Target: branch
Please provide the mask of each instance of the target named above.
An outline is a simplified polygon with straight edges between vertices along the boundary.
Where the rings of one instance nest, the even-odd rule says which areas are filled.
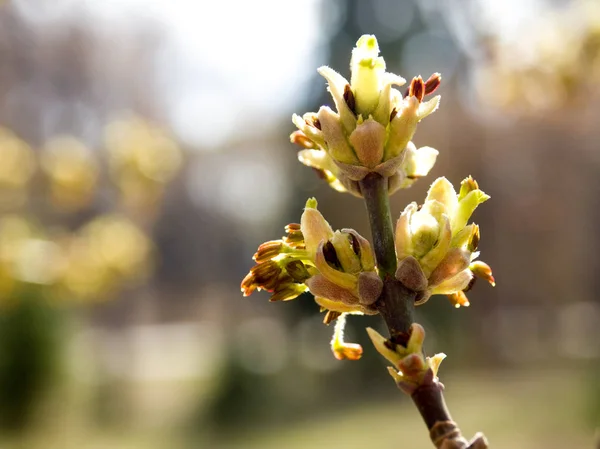
[[[414,305],[416,293],[408,289],[394,278],[397,265],[394,243],[394,234],[388,194],[388,180],[376,173],[370,173],[360,183],[361,192],[367,208],[371,230],[374,250],[380,275],[384,283],[383,291],[376,305],[380,313],[384,319],[390,331],[391,339],[394,343],[406,346],[410,333],[410,327],[414,321]]]
[[[380,275],[384,283],[383,291],[376,304],[378,310],[384,319],[389,330],[391,342],[406,347],[410,334],[410,328],[414,321],[414,314],[416,293],[395,279],[395,271],[397,266],[392,218],[390,208],[388,190],[388,180],[376,173],[369,173],[359,184],[368,212],[374,249]],[[477,434],[470,443],[463,437],[459,428],[452,420],[443,396],[443,385],[434,376],[432,380],[416,387],[411,396],[425,423],[430,432],[430,437],[435,447],[441,449],[487,449],[487,441],[482,434]]]

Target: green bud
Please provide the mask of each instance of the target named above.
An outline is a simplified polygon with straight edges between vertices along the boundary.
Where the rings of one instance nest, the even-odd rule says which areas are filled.
[[[470,192],[459,202],[457,211],[452,220],[453,233],[465,227],[470,217],[478,205],[490,199],[490,196],[478,189]]]
[[[440,227],[438,221],[431,215],[423,211],[418,211],[413,214],[410,225],[410,229],[412,237],[412,245],[415,257],[420,258],[427,254],[433,247],[438,238],[440,231]]]
[[[355,253],[350,240],[349,241],[348,235],[340,231],[336,231],[333,237],[330,241],[333,245],[338,259],[344,272],[349,273],[356,274],[361,271],[361,267],[360,260],[357,254]]]
[[[301,218],[301,230],[304,237],[307,252],[311,254],[315,253],[320,242],[330,239],[333,235],[333,231],[328,223],[320,212],[316,209],[317,205],[316,199],[312,198],[307,200],[306,207]]]
[[[490,198],[479,189],[476,181],[469,177],[463,181],[458,195],[449,181],[442,177],[432,183],[423,206],[418,210],[416,203],[409,204],[402,213],[396,225],[395,242],[398,265],[397,277],[402,283],[420,294],[415,305],[424,304],[432,294],[454,295],[468,287],[474,274],[468,268],[475,256],[480,237],[478,225],[472,224],[467,226],[467,221],[477,205]],[[416,275],[417,271],[408,262],[419,264],[420,269],[427,281],[424,288]],[[465,305],[468,301],[455,295],[455,302]],[[479,265],[472,265],[477,267],[478,272],[482,272]]]
[[[462,181],[460,191],[458,196],[458,200],[461,201],[464,197],[465,199],[466,195],[472,191],[480,189],[479,188],[478,184],[470,175]]]
[[[354,95],[356,103],[356,112],[366,117],[377,107],[382,81],[386,66],[383,58],[379,56],[379,49],[376,37],[372,35],[363,35],[357,42],[355,47],[352,52],[351,65],[351,85]]]

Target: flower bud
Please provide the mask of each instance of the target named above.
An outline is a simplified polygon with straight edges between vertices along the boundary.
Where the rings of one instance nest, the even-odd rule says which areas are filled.
[[[458,199],[459,201],[466,197],[469,193],[475,190],[479,189],[478,183],[469,175],[468,177],[464,179],[461,183],[461,187],[459,192]]]
[[[436,72],[436,73],[432,74],[425,83],[425,95],[428,95],[433,93],[440,86],[441,82],[441,74]]]
[[[336,161],[353,165],[358,163],[355,153],[348,142],[338,114],[333,111],[327,106],[322,106],[319,111],[318,117],[322,127],[322,134],[330,156]]]
[[[395,275],[396,279],[400,281],[404,286],[416,292],[422,291],[427,288],[428,282],[426,277],[418,261],[413,256],[409,256],[398,262],[398,266]]]
[[[305,281],[311,276],[306,266],[300,260],[294,260],[285,265],[285,268],[287,272],[295,281],[303,283]]]
[[[309,253],[315,253],[320,242],[329,239],[333,236],[333,231],[328,223],[317,209],[317,203],[316,199],[312,198],[307,200],[304,212],[301,218],[301,230],[304,237],[306,248]]]
[[[356,101],[356,112],[366,116],[374,110],[377,105],[382,82],[382,77],[385,72],[386,65],[384,59],[379,56],[379,47],[375,36],[371,35],[363,35],[357,42],[355,47],[352,52],[351,65],[351,69],[352,75],[350,84],[354,93]]]
[[[447,296],[451,303],[455,308],[459,308],[462,306],[467,308],[470,304],[466,295],[463,291],[457,291],[459,292],[452,293],[448,295]]]
[[[479,228],[476,224],[466,224],[475,208],[490,197],[479,189],[476,182],[470,177],[462,181],[461,192],[457,195],[451,183],[445,178],[439,178],[430,186],[424,205],[419,209],[415,203],[409,204],[402,213],[396,225],[395,244],[398,263],[397,277],[403,284],[417,293],[416,305],[424,304],[432,294],[448,294],[453,304],[467,305],[468,301],[463,292],[470,284],[475,272],[489,280],[491,276],[491,270],[486,271],[487,265],[473,262],[480,239]]]
[[[332,352],[337,360],[358,360],[361,358],[363,351],[362,347],[358,344],[352,343],[348,343],[344,341],[344,330],[346,322],[346,315],[345,313],[338,316],[334,329],[334,334],[331,343]]]
[[[374,168],[382,161],[384,153],[384,148],[386,137],[386,130],[384,126],[372,119],[368,119],[359,125],[357,127],[350,136],[349,140],[355,151],[360,162],[367,168]]]
[[[413,78],[409,87],[408,97],[415,97],[419,103],[423,101],[425,94],[425,84],[423,81],[421,76]]]
[[[378,313],[374,305],[383,291],[383,283],[375,269],[375,259],[369,242],[352,229],[345,229],[334,232],[323,216],[317,209],[317,201],[311,197],[307,202],[299,224],[293,223],[285,227],[287,235],[281,239],[266,242],[260,245],[253,258],[257,263],[243,280],[240,287],[245,297],[257,290],[265,290],[271,292],[271,301],[284,301],[293,299],[309,289],[315,297],[315,301],[323,308],[333,313],[326,315],[326,322],[333,320],[339,313],[357,313],[374,314]]]
[[[471,253],[467,250],[464,250],[460,248],[452,248],[438,265],[429,277],[429,285],[434,286],[438,285],[446,279],[448,279],[454,276],[458,273],[464,270],[469,266]]]
[[[441,78],[436,72],[425,83],[420,76],[413,79],[409,88],[407,97],[403,99],[401,94],[393,85],[399,86],[405,83],[404,79],[394,74],[385,72],[385,61],[379,55],[379,49],[376,38],[371,35],[364,35],[358,40],[351,59],[351,78],[350,82],[329,67],[322,67],[317,70],[327,81],[329,90],[334,100],[337,112],[326,106],[320,108],[318,114],[310,113],[299,116],[294,114],[292,120],[300,130],[292,133],[291,140],[304,148],[297,156],[302,163],[315,169],[335,190],[349,192],[356,196],[363,195],[358,184],[364,177],[373,172],[389,179],[388,190],[390,194],[400,188],[407,188],[417,179],[427,174],[435,162],[437,152],[427,146],[420,153],[410,147],[417,123],[436,109],[439,103],[439,95],[424,103],[424,96],[432,92],[439,86]],[[411,153],[409,158],[404,157],[407,152]]]
[[[273,258],[279,255],[283,248],[283,241],[270,241],[264,243],[260,245],[256,253],[254,254],[253,259],[258,263],[264,262]]]
[[[306,291],[305,286],[300,284],[294,283],[288,283],[290,284],[280,285],[276,287],[273,294],[270,299],[271,302],[280,301],[285,301],[290,300],[295,298]]]
[[[315,143],[311,140],[301,131],[297,130],[290,135],[290,140],[291,142],[300,146],[306,149],[312,149],[316,147]]]
[[[352,240],[350,240],[348,235],[342,231],[336,231],[330,242],[331,242],[331,246],[339,262],[341,269],[345,272],[354,274],[361,272],[361,265],[359,256],[356,253],[352,244]]]
[[[441,361],[445,358],[445,354],[436,354],[435,356],[425,358],[423,354],[423,343],[425,335],[423,327],[414,322],[411,327],[409,340],[406,347],[396,344],[391,341],[386,339],[377,332],[371,328],[366,328],[371,340],[377,351],[391,363],[393,367],[388,368],[390,374],[400,389],[411,395],[419,386],[430,384],[437,380],[437,374]]]
[[[469,268],[475,276],[485,279],[491,286],[495,287],[495,280],[492,274],[492,270],[487,263],[480,261],[475,261],[470,264]]]

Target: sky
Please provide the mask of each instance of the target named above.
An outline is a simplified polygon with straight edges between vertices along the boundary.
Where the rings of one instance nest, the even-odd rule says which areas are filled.
[[[165,115],[180,139],[191,147],[202,150],[217,149],[241,127],[263,133],[265,124],[272,123],[286,112],[292,113],[291,106],[318,65],[317,58],[322,57],[318,49],[322,39],[320,28],[320,0],[293,2],[271,0],[206,2],[193,0],[13,0],[13,7],[34,27],[44,28],[59,27],[66,23],[86,20],[98,35],[110,37],[116,45],[150,25],[161,31],[161,38],[149,50],[156,52],[156,74],[161,91],[157,92],[166,108]]]

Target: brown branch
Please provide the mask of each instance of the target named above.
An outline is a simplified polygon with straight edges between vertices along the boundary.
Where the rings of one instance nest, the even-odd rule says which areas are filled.
[[[376,173],[370,173],[359,183],[369,216],[374,251],[376,256],[379,271],[384,283],[383,291],[376,304],[377,308],[387,325],[392,342],[406,347],[410,334],[410,328],[414,321],[414,314],[416,293],[407,288],[394,277],[397,265],[394,243],[393,225],[389,202],[388,187],[388,180]],[[471,442],[464,439],[457,425],[452,420],[443,396],[443,384],[435,379],[418,386],[412,393],[411,397],[430,432],[431,440],[436,448],[445,449],[487,449],[487,441],[483,435],[477,434]]]

